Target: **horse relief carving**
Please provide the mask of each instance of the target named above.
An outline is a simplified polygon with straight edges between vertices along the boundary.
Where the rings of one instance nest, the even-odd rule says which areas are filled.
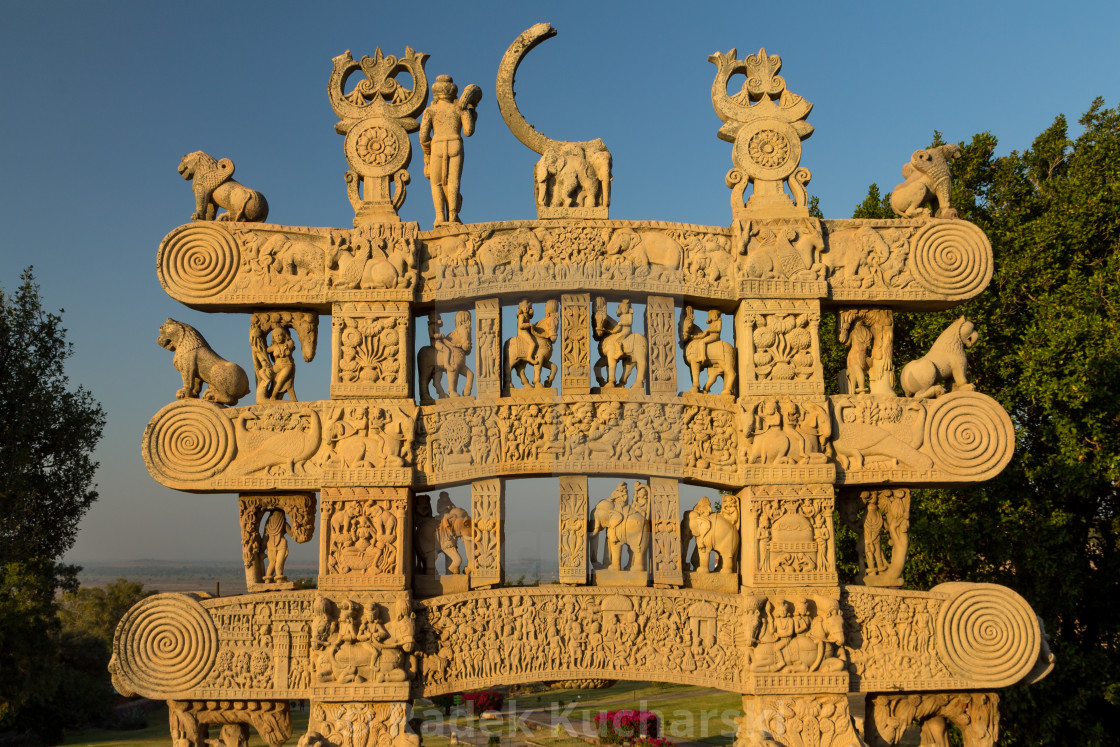
[[[722,325],[722,313],[717,309],[713,309],[708,312],[707,329],[703,330],[694,322],[694,312],[692,306],[685,306],[679,324],[679,338],[691,375],[690,393],[709,393],[717,380],[723,378],[722,394],[730,395],[735,393],[737,374],[737,359],[735,348],[729,343],[721,339]],[[701,390],[700,386],[700,372],[708,368],[708,379]]]
[[[455,314],[455,329],[446,335],[441,332],[443,321],[434,309],[429,315],[428,323],[429,337],[433,344],[421,348],[417,353],[420,397],[421,404],[433,404],[430,386],[435,387],[438,398],[471,396],[475,375],[466,364],[466,356],[472,350],[471,312],[463,310]],[[442,378],[445,373],[448,380],[448,391],[442,387]],[[463,392],[459,391],[458,385],[460,376],[464,379]]]
[[[533,308],[529,301],[523,300],[518,304],[517,317],[517,334],[505,342],[505,355],[504,384],[507,390],[511,390],[513,371],[518,374],[523,388],[551,388],[557,372],[557,365],[551,362],[553,347],[557,340],[560,322],[559,315],[559,305],[554,299],[547,302],[544,318],[538,323],[533,322]],[[530,366],[534,367],[534,375],[531,384],[526,376],[525,369]],[[550,371],[548,377],[542,383],[541,376],[543,369]]]
[[[644,335],[633,332],[634,312],[628,299],[621,300],[616,307],[617,320],[610,316],[605,298],[597,297],[594,305],[593,320],[593,337],[598,343],[599,357],[594,366],[595,375],[602,389],[631,388],[641,391],[645,386],[648,363],[648,344]],[[633,384],[628,383],[632,371],[636,374]]]

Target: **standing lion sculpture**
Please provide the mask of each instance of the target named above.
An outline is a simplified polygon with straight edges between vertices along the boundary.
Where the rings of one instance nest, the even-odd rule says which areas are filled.
[[[249,382],[246,372],[238,365],[224,359],[213,351],[201,334],[190,325],[168,318],[160,328],[157,343],[162,347],[174,352],[173,364],[182,376],[183,388],[177,391],[176,399],[199,398],[203,383],[210,385],[203,399],[221,404],[233,405],[249,392]]]
[[[978,338],[974,324],[962,316],[947,328],[938,338],[925,356],[906,364],[900,375],[900,383],[906,395],[918,399],[935,397],[946,393],[946,389],[938,382],[952,380],[952,391],[971,391],[975,387],[967,381],[967,363],[966,350],[974,345]]]
[[[177,170],[184,179],[192,181],[196,207],[191,217],[192,221],[204,221],[221,220],[239,222],[260,222],[266,220],[268,213],[268,203],[260,192],[247,188],[232,178],[235,168],[232,160],[225,158],[217,160],[201,150],[183,156]],[[224,208],[227,212],[217,216],[218,207]]]

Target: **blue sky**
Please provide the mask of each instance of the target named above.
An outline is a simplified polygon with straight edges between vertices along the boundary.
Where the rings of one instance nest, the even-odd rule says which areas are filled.
[[[493,93],[497,64],[512,39],[535,22],[550,21],[560,34],[530,54],[518,74],[518,102],[527,119],[554,139],[603,138],[614,155],[611,218],[669,220],[724,226],[731,220],[725,177],[732,147],[715,137],[720,123],[710,105],[711,53],[737,47],[740,58],[763,47],[782,56],[788,87],[815,104],[801,162],[814,172],[810,187],[828,217],[847,217],[872,182],[891,190],[912,150],[927,145],[935,128],[955,142],[987,129],[999,137],[1001,152],[1022,149],[1061,112],[1074,122],[1097,95],[1116,105],[1118,5],[1109,3],[694,3],[324,3],[189,3],[9,3],[0,38],[0,286],[13,290],[23,267],[33,263],[49,309],[62,308],[76,351],[68,372],[102,402],[110,418],[98,456],[101,499],[88,515],[70,559],[238,559],[237,511],[233,497],[179,494],[156,485],[145,472],[138,447],[146,420],[173,398],[179,383],[169,354],[155,345],[157,328],[168,315],[192,323],[224,354],[250,369],[247,315],[207,315],[185,309],[164,294],[155,276],[156,249],[163,235],[188,220],[193,207],[190,188],[175,171],[182,154],[199,149],[235,159],[238,180],[267,194],[272,223],[348,227],[352,217],[343,182],[345,163],[325,89],[333,55],[403,52],[406,45],[429,54],[428,78],[445,72],[483,89],[476,134],[466,144],[463,219],[469,222],[532,217],[532,153],[515,140],[500,119]],[[555,510],[540,513],[510,485],[513,552],[555,561]],[[300,366],[296,385],[302,399],[326,398],[330,346],[323,344],[315,363]],[[416,157],[412,190],[401,215],[430,227],[431,205]],[[311,561],[315,547],[305,546],[293,558]],[[544,515],[539,534],[531,520]]]

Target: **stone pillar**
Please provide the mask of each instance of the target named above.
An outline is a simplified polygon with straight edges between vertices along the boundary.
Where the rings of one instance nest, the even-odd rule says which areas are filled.
[[[337,736],[338,742],[324,740],[324,744],[336,747],[377,747],[381,745],[408,745],[419,744],[420,738],[414,731],[410,723],[411,705],[408,701],[386,702],[322,702],[312,701],[308,729],[325,736]]]
[[[683,585],[683,578],[680,524],[679,485],[676,479],[652,477],[650,481],[651,497],[652,558],[653,580],[654,587],[670,587]]]
[[[735,318],[736,347],[739,361],[739,392],[741,396],[761,395],[824,394],[823,368],[821,363],[819,339],[820,303],[817,299],[804,300],[749,299],[740,302]]]
[[[744,716],[740,718],[735,744],[779,744],[785,747],[815,747],[826,744],[837,745],[854,745],[863,744],[856,730],[845,694],[788,695],[747,695],[743,697]],[[827,743],[823,735],[829,735]]]
[[[502,339],[500,300],[496,298],[488,298],[475,301],[476,343],[477,395],[479,399],[494,399],[501,396],[503,380]]]
[[[496,478],[472,482],[471,487],[471,500],[472,534],[470,568],[470,585],[472,589],[499,586],[504,578],[505,541],[504,532],[505,498],[503,479]]]
[[[646,335],[649,347],[649,394],[674,397],[678,393],[676,375],[676,334],[673,298],[665,296],[651,296],[647,298],[645,326]]]
[[[323,590],[406,590],[410,585],[413,563],[411,522],[413,495],[409,487],[327,487],[321,493],[320,551],[318,589]]]
[[[559,579],[562,584],[582,585],[587,583],[588,573],[588,478],[584,475],[560,475],[559,480]]]
[[[743,585],[757,587],[835,586],[838,582],[835,564],[835,531],[833,519],[835,504],[833,486],[829,484],[801,485],[752,486],[739,491],[745,510],[742,541]]]
[[[412,398],[412,321],[408,303],[384,302],[342,302],[334,304],[332,311],[332,362],[331,399],[364,397],[395,398]]]
[[[590,394],[590,358],[591,354],[590,321],[590,293],[578,293],[576,294],[563,294],[561,300],[561,333],[562,337],[561,358],[561,394],[566,395]]]

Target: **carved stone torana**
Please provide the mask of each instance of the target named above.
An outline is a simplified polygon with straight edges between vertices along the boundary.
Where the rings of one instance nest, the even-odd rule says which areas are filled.
[[[250,326],[250,339],[257,385],[257,403],[282,400],[286,394],[293,401],[297,401],[294,385],[295,373],[294,351],[296,347],[291,335],[293,329],[301,345],[303,358],[307,362],[313,360],[316,348],[318,327],[318,315],[311,312],[273,311],[252,314]]]
[[[846,490],[840,493],[839,508],[840,518],[857,534],[857,550],[859,561],[859,581],[869,586],[902,587],[902,575],[908,549],[908,537],[910,506],[910,489],[884,489],[863,491]],[[891,551],[889,560],[884,556],[882,535],[885,531]]]
[[[469,569],[471,588],[487,588],[501,584],[504,578],[505,540],[505,495],[503,482],[500,478],[472,482],[471,489],[472,556]]]
[[[434,310],[429,314],[427,325],[431,344],[420,349],[417,355],[420,396],[420,404],[429,404],[434,401],[431,397],[431,385],[435,388],[437,398],[471,396],[474,379],[474,374],[467,365],[466,358],[473,348],[471,312],[463,310],[456,312],[454,318],[455,328],[447,333],[442,332],[443,321],[438,312]],[[447,377],[448,389],[444,390],[441,379],[445,373]],[[463,386],[460,392],[459,380],[463,376]]]
[[[410,314],[407,304],[349,302],[336,305],[332,325],[332,372],[331,395],[337,399],[356,397],[407,397],[411,395]]]
[[[966,350],[976,343],[978,336],[974,325],[962,316],[942,333],[926,355],[919,359],[908,363],[902,369],[900,383],[907,396],[921,399],[940,396],[947,391],[940,381],[952,381],[951,391],[972,391],[976,388],[967,381],[967,361]]]
[[[606,218],[610,201],[611,155],[601,139],[579,142],[562,142],[548,138],[527,122],[521,114],[515,101],[514,80],[518,66],[528,52],[543,41],[556,35],[556,30],[546,23],[538,23],[521,34],[506,51],[499,68],[495,88],[499,107],[506,124],[519,141],[542,156],[534,169],[534,190],[538,219],[570,217]]]
[[[727,54],[716,52],[707,59],[718,67],[712,88],[712,102],[717,114],[724,124],[717,133],[722,140],[734,143],[733,156],[734,167],[726,176],[727,186],[732,189],[731,205],[734,217],[758,214],[770,216],[795,215],[808,216],[806,185],[812,177],[809,170],[799,166],[802,141],[811,135],[814,128],[805,121],[813,105],[787,90],[785,80],[777,75],[782,65],[779,55],[767,55],[765,48],[743,60],[737,59],[734,47]],[[746,78],[739,93],[729,97],[727,92],[730,77],[740,73]],[[744,203],[744,191],[749,182],[755,188],[748,202]],[[783,184],[788,181],[792,199],[785,193]]]
[[[947,144],[915,151],[912,155],[910,161],[902,167],[902,175],[906,180],[892,191],[890,203],[895,214],[902,218],[929,217],[932,211],[936,218],[958,218],[957,211],[951,207],[951,178],[950,161],[962,156],[960,148],[957,144]]]
[[[512,373],[518,374],[521,385],[520,392],[532,389],[551,389],[559,367],[550,361],[558,338],[560,329],[559,305],[553,300],[546,302],[545,315],[538,323],[533,321],[533,308],[528,300],[523,299],[518,305],[516,334],[505,342],[504,351],[505,368],[503,372],[504,386],[507,393],[514,393]],[[532,383],[526,378],[525,369],[531,366],[534,372]],[[546,368],[549,373],[542,381],[542,373]]]
[[[563,394],[590,394],[590,295],[585,294],[566,294],[562,296],[562,362],[561,383]]]
[[[451,76],[439,75],[432,87],[433,102],[423,113],[418,133],[424,157],[424,176],[430,180],[435,211],[435,225],[460,222],[459,213],[462,203],[460,184],[463,166],[463,138],[473,135],[476,118],[476,108],[482,97],[481,89],[475,85],[468,85],[459,99],[455,101],[458,90]]]
[[[835,586],[837,582],[835,563],[835,530],[833,524],[834,496],[830,485],[802,485],[798,486],[759,486],[747,488],[740,494],[746,506],[743,534],[744,557],[743,584],[751,586]]]
[[[738,359],[734,346],[720,338],[723,325],[722,314],[717,308],[707,312],[707,329],[701,329],[695,322],[694,312],[691,306],[684,306],[679,324],[679,341],[684,353],[684,358],[690,369],[691,381],[690,393],[709,393],[717,379],[723,379],[722,394],[731,395],[735,393],[737,379]],[[700,383],[700,372],[708,368],[707,381],[701,390]]]
[[[406,488],[338,488],[324,488],[321,499],[319,589],[406,589],[412,569],[412,539],[408,530],[412,508],[411,491]]]
[[[284,572],[288,551],[287,535],[301,543],[307,543],[314,533],[315,499],[314,494],[268,494],[264,495],[242,494],[239,498],[239,518],[247,588],[249,592],[295,589],[295,583],[288,580]]]
[[[739,390],[742,395],[763,394],[823,394],[824,385],[819,343],[820,306],[818,301],[782,301],[759,300],[740,302],[735,321],[739,360]]]
[[[398,222],[397,211],[405,200],[405,185],[411,180],[406,168],[411,161],[411,145],[407,133],[417,131],[421,124],[414,118],[426,104],[428,86],[424,66],[428,56],[407,46],[404,57],[384,55],[378,46],[373,57],[365,56],[355,62],[349,50],[333,59],[334,67],[328,86],[329,102],[340,120],[334,127],[337,132],[345,136],[345,155],[352,170],[346,171],[347,193],[355,213],[354,226],[377,222]],[[412,89],[405,88],[397,79],[402,73],[411,77]],[[360,79],[351,88],[350,79],[358,72]]]
[[[650,517],[653,582],[655,586],[683,586],[683,568],[681,560],[682,538],[681,534],[679,498],[679,486],[676,480],[655,477],[650,479]]]
[[[233,405],[249,391],[248,378],[241,367],[218,356],[198,331],[189,325],[168,318],[160,328],[157,344],[174,353],[173,364],[181,376],[183,387],[175,393],[178,400],[199,398],[202,387],[205,383],[208,387],[203,399],[220,404]]]
[[[475,350],[475,356],[477,372],[476,385],[479,399],[495,399],[502,394],[502,357],[501,340],[502,336],[501,313],[501,305],[499,299],[492,298],[475,301],[475,316],[477,320],[477,346]]]
[[[559,518],[558,522],[559,538],[558,550],[559,558],[559,579],[561,583],[581,585],[588,583],[588,486],[587,477],[582,475],[560,475],[559,480]]]
[[[895,396],[895,377],[893,359],[893,312],[888,309],[869,308],[865,309],[842,309],[838,316],[839,329],[838,333],[839,341],[849,345],[846,369],[838,377],[838,391],[843,394],[870,393],[879,396]]]
[[[233,164],[192,154],[181,169],[196,190],[196,219],[169,232],[159,247],[156,274],[170,296],[199,311],[253,314],[250,339],[259,404],[231,408],[250,388],[244,370],[216,356],[194,330],[168,320],[158,342],[173,350],[184,388],[148,424],[141,447],[148,470],[159,483],[185,492],[240,493],[243,548],[250,589],[272,592],[218,598],[166,593],[140,601],[118,626],[110,670],[121,693],[167,700],[176,741],[243,747],[250,722],[274,745],[288,737],[286,701],[311,700],[310,726],[299,747],[416,747],[419,737],[407,727],[411,698],[534,681],[656,680],[748,694],[736,744],[852,747],[859,743],[845,695],[869,692],[868,738],[893,741],[905,723],[919,719],[927,742],[942,745],[948,723],[957,723],[968,745],[995,741],[995,689],[1040,680],[1055,666],[1038,618],[1022,598],[1002,586],[951,583],[923,592],[901,590],[910,486],[976,483],[996,476],[1012,457],[1015,430],[1007,412],[968,382],[965,354],[977,330],[961,317],[927,355],[902,367],[896,397],[892,356],[893,313],[951,309],[983,292],[993,274],[992,248],[981,228],[957,218],[950,205],[952,145],[918,152],[891,198],[899,219],[811,218],[801,151],[811,105],[785,88],[777,55],[714,54],[713,104],[732,152],[732,211],[725,225],[609,220],[611,157],[601,140],[567,144],[541,135],[519,114],[512,90],[516,68],[528,51],[555,32],[542,23],[521,34],[502,59],[494,93],[514,136],[541,155],[532,182],[538,219],[460,224],[462,151],[482,91],[469,85],[458,100],[450,77],[436,79],[430,108],[424,54],[336,58],[328,89],[344,141],[354,228],[266,225],[264,199],[229,179]],[[557,478],[560,585],[504,589],[505,478]],[[332,314],[331,401],[295,402],[293,330],[310,361],[317,315]],[[323,498],[318,590],[284,590],[287,536],[310,537],[315,491]],[[430,231],[398,219],[416,129],[432,188],[435,224]],[[860,533],[861,585],[837,584],[834,515]],[[837,310],[849,361],[824,372],[818,336],[821,310]],[[682,480],[714,491],[681,517],[678,485]],[[619,487],[589,506],[588,477],[608,475]],[[677,343],[689,368],[689,391],[677,391]],[[445,488],[469,485],[472,505],[457,508]],[[841,377],[841,395],[825,396],[825,375]],[[416,329],[426,323],[429,345],[418,346]],[[502,335],[502,307],[517,321]],[[734,312],[734,345],[723,326]]]
[[[933,747],[949,747],[948,723],[954,725],[960,733],[964,747],[992,747],[998,740],[999,733],[998,694],[989,692],[976,693],[935,693],[876,695],[869,696],[865,731],[869,747],[885,747],[899,743],[910,724],[916,721],[921,724],[921,744]]]
[[[260,192],[245,187],[232,178],[235,168],[232,160],[225,158],[218,160],[200,150],[183,156],[178,167],[181,176],[192,183],[195,199],[195,211],[191,217],[192,221],[206,221],[257,222],[264,221],[268,214],[268,203]],[[223,208],[227,211],[219,216],[217,210]]]

